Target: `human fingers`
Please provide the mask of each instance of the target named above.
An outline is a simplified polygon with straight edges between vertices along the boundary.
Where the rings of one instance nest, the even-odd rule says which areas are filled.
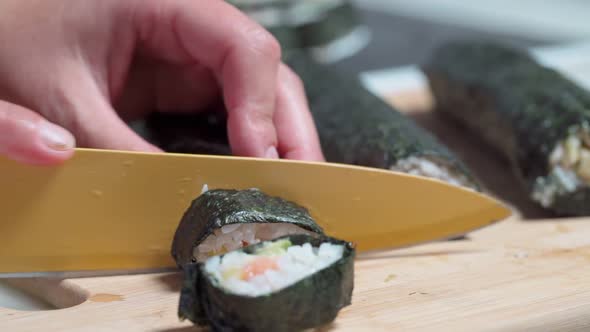
[[[279,73],[279,78],[277,98],[277,108],[274,120],[277,129],[279,153],[283,158],[314,161],[324,161],[325,159],[323,155],[318,135],[307,101],[303,84],[300,78],[289,68],[285,65],[281,65]]]
[[[0,101],[0,154],[21,163],[39,165],[50,165],[60,163],[68,159],[73,155],[75,144],[75,140],[73,135],[65,129],[55,124],[48,121],[37,113],[23,107],[10,103],[4,101]]]
[[[223,1],[215,0],[203,0],[198,2],[182,1],[153,1],[140,1],[134,21],[138,28],[141,42],[150,54],[173,61],[188,62],[193,61],[205,65],[213,74],[219,83],[228,113],[228,134],[233,153],[239,155],[277,158],[277,137],[273,119],[276,103],[276,90],[279,64],[281,56],[280,45],[269,32],[234,7]]]

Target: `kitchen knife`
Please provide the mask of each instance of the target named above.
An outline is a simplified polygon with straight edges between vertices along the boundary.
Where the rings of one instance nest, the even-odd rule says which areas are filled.
[[[184,212],[206,183],[209,188],[242,189],[256,187],[269,194],[280,196],[308,208],[311,214],[329,235],[355,242],[359,251],[396,248],[458,236],[508,217],[512,212],[499,202],[483,194],[436,180],[385,170],[338,164],[220,156],[112,151],[108,150],[77,149],[73,158],[58,166],[35,166],[20,164],[7,159],[0,159],[0,273],[7,275],[69,271],[150,270],[175,267],[170,252],[172,237]]]

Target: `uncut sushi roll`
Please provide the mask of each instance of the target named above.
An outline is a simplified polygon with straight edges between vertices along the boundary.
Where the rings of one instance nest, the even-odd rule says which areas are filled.
[[[272,197],[257,189],[233,190],[216,189],[212,190],[204,190],[202,194],[194,200],[184,214],[174,235],[171,254],[179,267],[191,262],[200,262],[210,256],[234,250],[252,244],[290,234],[322,235],[323,231],[305,208],[294,203],[278,197]]]
[[[309,104],[319,135],[323,151],[328,161],[333,162],[385,169],[437,179],[455,185],[480,191],[480,185],[465,164],[446,146],[442,143],[430,132],[423,128],[382,99],[366,89],[357,77],[345,75],[315,62],[304,54],[296,52],[286,53],[284,60],[302,79]]]
[[[211,327],[213,331],[299,331],[328,324],[336,318],[340,310],[351,303],[354,280],[354,265],[355,249],[350,243],[329,237],[313,237],[306,235],[290,235],[242,248],[225,254],[211,257],[200,263],[191,263],[184,267],[184,280],[181,292],[178,315],[181,320],[187,319],[197,325]]]
[[[436,101],[438,111],[459,123],[481,138],[509,160],[515,173],[532,200],[541,206],[562,215],[590,215],[590,93],[555,70],[542,66],[527,52],[496,44],[471,42],[453,42],[440,47],[423,67]]]

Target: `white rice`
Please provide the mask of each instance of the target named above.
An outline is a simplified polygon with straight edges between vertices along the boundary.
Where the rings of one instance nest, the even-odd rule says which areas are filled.
[[[412,157],[400,160],[393,166],[390,169],[394,171],[402,172],[414,175],[432,178],[443,181],[456,186],[467,187],[471,185],[470,181],[463,175],[433,160],[422,157]]]
[[[588,177],[590,171],[587,159],[590,152],[590,129],[586,124],[579,126],[574,126],[569,128],[567,137],[558,142],[550,154],[548,161],[548,165],[550,170],[548,174],[536,178],[531,198],[547,208],[552,206],[558,196],[568,194],[590,185],[590,180]]]
[[[207,184],[204,184],[201,190],[201,194],[206,193],[209,189]]]
[[[241,251],[230,252],[222,257],[216,256],[209,258],[205,263],[205,271],[216,280],[219,286],[234,294],[254,297],[278,291],[287,287],[327,267],[342,258],[344,250],[344,246],[328,243],[322,243],[319,247],[313,247],[308,243],[301,245],[294,245],[273,255],[264,255],[248,254]],[[260,258],[265,259],[273,259],[278,267],[269,269],[262,273],[247,279],[242,276],[245,267],[250,263]]]
[[[193,254],[195,258],[198,262],[202,262],[209,257],[242,248],[244,246],[258,243],[262,241],[268,241],[282,236],[298,234],[305,234],[313,236],[316,234],[293,224],[283,223],[246,223],[242,224],[230,224],[217,229],[198,246],[194,249]]]
[[[537,201],[543,207],[547,208],[554,204],[555,200],[558,195],[562,195],[573,192],[584,185],[574,171],[556,165],[551,171],[547,177],[538,177],[535,182],[531,196],[533,200]]]

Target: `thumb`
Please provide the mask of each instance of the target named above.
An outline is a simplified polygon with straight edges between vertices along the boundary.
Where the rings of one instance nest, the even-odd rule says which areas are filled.
[[[74,136],[66,130],[46,120],[37,113],[17,105],[2,101],[0,101],[0,154],[13,160],[27,164],[44,165],[56,164],[66,160],[73,155],[75,144]]]

